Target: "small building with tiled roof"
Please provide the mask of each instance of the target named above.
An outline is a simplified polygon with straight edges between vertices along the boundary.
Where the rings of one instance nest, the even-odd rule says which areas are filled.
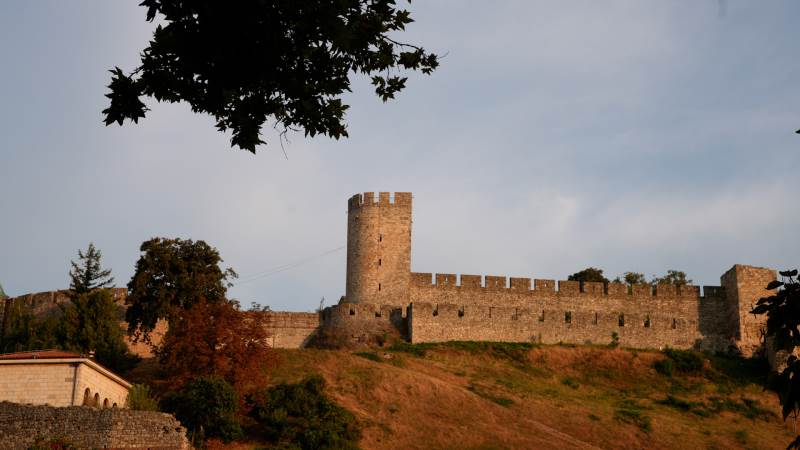
[[[124,407],[131,384],[85,355],[59,350],[42,350],[0,354],[0,400],[24,404],[38,404],[54,406],[89,406],[101,408]]]

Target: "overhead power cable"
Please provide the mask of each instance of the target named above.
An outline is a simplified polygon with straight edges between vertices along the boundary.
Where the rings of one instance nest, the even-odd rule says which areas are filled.
[[[278,266],[259,272],[247,276],[240,281],[233,283],[235,285],[239,285],[247,283],[273,275],[281,272],[295,268],[327,255],[331,254],[346,248],[346,245],[344,245],[307,258],[290,263]]]

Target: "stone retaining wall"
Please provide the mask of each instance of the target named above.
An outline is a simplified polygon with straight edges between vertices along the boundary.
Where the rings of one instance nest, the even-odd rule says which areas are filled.
[[[185,430],[173,416],[164,413],[121,409],[98,409],[87,407],[58,407],[23,405],[0,401],[0,450],[11,450],[26,449],[33,444],[38,437],[51,438],[62,438],[82,449],[102,448],[113,449],[185,450],[189,448]]]

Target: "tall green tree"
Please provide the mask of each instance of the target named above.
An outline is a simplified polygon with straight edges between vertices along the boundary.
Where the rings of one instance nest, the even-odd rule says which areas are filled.
[[[14,301],[5,310],[3,335],[0,341],[0,353],[56,348],[62,347],[60,338],[61,316],[61,310],[50,311],[50,313],[37,315],[29,303]]]
[[[182,311],[201,301],[212,303],[223,302],[231,280],[238,276],[231,268],[221,269],[222,260],[217,250],[202,241],[176,239],[154,238],[143,243],[139,249],[142,253],[136,264],[135,273],[128,284],[129,294],[126,299],[127,309],[125,317],[128,324],[128,332],[135,340],[141,339],[149,343],[150,335],[159,320],[166,320],[171,324],[180,317]]]
[[[592,267],[587,268],[582,270],[571,275],[569,275],[568,280],[574,281],[589,282],[600,282],[607,283],[610,281],[603,275],[603,271],[604,270]]]
[[[800,414],[800,359],[794,354],[797,347],[800,347],[800,281],[797,276],[799,271],[795,270],[779,272],[783,280],[770,282],[766,287],[770,290],[778,289],[773,295],[761,298],[751,312],[758,315],[767,314],[766,334],[772,341],[775,352],[782,351],[789,355],[784,368],[774,381],[773,387],[776,391],[782,407],[782,416],[785,421],[790,415],[797,419]],[[787,449],[800,449],[800,436],[799,434]]]
[[[103,269],[100,261],[102,256],[101,252],[95,248],[94,244],[90,243],[85,253],[80,250],[78,252],[79,258],[79,262],[71,261],[71,269],[69,275],[71,280],[70,285],[70,289],[73,294],[84,294],[96,289],[100,289],[112,286],[114,280],[111,276],[111,269]]]
[[[106,125],[143,118],[148,110],[140,97],[151,97],[160,102],[188,102],[194,112],[212,115],[220,131],[232,130],[231,144],[255,153],[256,145],[264,143],[260,136],[261,127],[270,120],[283,131],[302,130],[309,136],[321,134],[336,138],[348,136],[344,118],[347,107],[341,96],[351,91],[350,74],[370,76],[377,95],[385,102],[404,88],[408,78],[398,75],[399,71],[419,71],[428,75],[439,65],[439,57],[418,46],[397,41],[397,36],[413,21],[407,10],[397,8],[395,0],[317,0],[313,1],[273,0],[226,2],[211,0],[145,0],[140,4],[147,8],[147,21],[159,21],[148,47],[141,52],[141,64],[128,76],[118,67],[112,70],[108,108],[103,111]]]
[[[67,350],[77,351],[86,354],[93,352],[96,360],[107,367],[117,371],[124,372],[133,366],[138,359],[130,353],[124,339],[124,332],[120,324],[122,314],[119,306],[114,300],[110,291],[106,289],[96,289],[89,292],[77,294],[71,297],[71,302],[65,307],[63,317],[59,329],[60,346]]]
[[[691,284],[692,280],[687,278],[686,274],[682,271],[672,270],[668,270],[666,274],[662,277],[658,277],[654,276],[651,282],[654,285],[661,284],[684,285]]]

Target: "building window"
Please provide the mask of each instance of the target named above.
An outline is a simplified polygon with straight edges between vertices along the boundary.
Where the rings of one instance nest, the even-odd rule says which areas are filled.
[[[437,308],[433,310],[433,316],[438,316],[438,306]]]
[[[539,315],[539,320],[540,322],[544,322],[545,320],[545,312],[543,309],[540,316]]]
[[[350,308],[349,314],[352,316],[356,315],[355,314],[355,312],[354,308]]]
[[[379,242],[382,242],[382,234],[379,234]]]
[[[378,287],[378,291],[381,291],[381,283],[379,283]]]
[[[570,324],[572,320],[572,315],[570,311],[566,311],[568,312],[565,312],[565,323]]]
[[[650,328],[651,326],[651,320],[649,315],[647,315],[644,322],[644,327],[646,328]]]
[[[594,325],[597,325],[598,323],[598,314],[599,313],[595,312],[593,322]]]
[[[461,318],[464,316],[464,309],[463,307],[458,310],[458,317]]]
[[[382,264],[382,259],[380,258],[379,257],[378,266],[381,266]]]
[[[677,319],[673,318],[672,325],[672,329],[677,329]]]
[[[375,317],[378,318],[380,318],[382,314],[381,313],[380,311],[376,311],[375,313]]]
[[[618,322],[618,326],[620,327],[624,327],[625,325],[625,321],[624,314],[622,313],[619,314]]]

